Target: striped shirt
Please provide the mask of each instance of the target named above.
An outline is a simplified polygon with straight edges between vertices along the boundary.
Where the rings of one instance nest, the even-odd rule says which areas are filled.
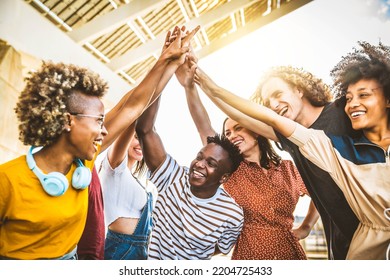
[[[168,155],[163,164],[150,176],[150,180],[157,188],[159,194],[153,215],[153,229],[151,241],[149,248],[149,259],[209,259],[213,256],[216,245],[222,253],[227,254],[235,244],[243,226],[243,210],[223,188],[219,188],[213,197],[206,199],[201,199],[196,197],[191,193],[189,181],[188,168],[181,166],[171,157]]]

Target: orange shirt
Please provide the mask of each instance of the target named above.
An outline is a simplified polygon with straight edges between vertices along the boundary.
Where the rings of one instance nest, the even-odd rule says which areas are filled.
[[[306,259],[305,252],[291,231],[294,219],[293,213],[297,204],[299,197],[307,193],[305,186],[299,174],[291,160],[283,160],[280,166],[277,167],[273,166],[267,170],[254,163],[243,161],[238,168],[224,185],[224,187],[228,192],[244,210],[244,226],[233,253],[232,259]]]

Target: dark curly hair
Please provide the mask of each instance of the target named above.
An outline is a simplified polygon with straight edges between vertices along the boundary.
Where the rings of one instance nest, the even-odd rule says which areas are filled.
[[[237,170],[240,164],[243,159],[243,157],[240,152],[238,148],[232,143],[228,140],[228,138],[223,135],[217,134],[214,135],[216,136],[208,136],[207,139],[207,144],[214,143],[220,146],[226,151],[228,152],[230,161],[231,161],[232,167],[231,173],[232,173]]]
[[[281,158],[279,154],[276,153],[271,144],[270,140],[260,135],[258,135],[256,139],[257,140],[257,144],[261,152],[260,164],[263,168],[267,169],[271,168],[270,163],[272,161],[275,166],[279,166],[281,162]],[[225,135],[224,127],[226,122],[229,118],[225,118],[225,119],[222,126],[223,130],[222,135],[226,136]]]
[[[271,78],[280,78],[292,87],[297,87],[309,101],[313,106],[320,107],[325,105],[332,100],[332,95],[329,86],[324,83],[322,79],[318,78],[312,74],[300,68],[296,68],[291,66],[275,66],[277,67],[272,67],[262,75],[258,86],[255,92],[251,97],[251,100],[257,103],[267,105],[263,103],[262,94],[262,88],[265,82],[266,82]]]
[[[372,45],[364,41],[358,41],[360,48],[361,49],[353,48],[353,51],[344,56],[338,64],[332,69],[330,73],[334,83],[332,87],[336,99],[345,98],[346,93],[349,85],[357,82],[362,79],[376,79],[382,85],[385,96],[386,99],[390,100],[390,47],[384,45],[380,42],[378,46]]]
[[[100,78],[98,74],[94,73],[87,69],[71,64],[44,62],[42,66],[37,72],[29,72],[29,76],[26,80],[26,85],[19,97],[15,110],[19,123],[19,138],[25,145],[42,146],[49,145],[56,141],[62,133],[67,120],[65,113],[69,112],[75,106],[82,106],[82,104],[76,105],[76,92],[80,92],[85,95],[96,96],[100,98],[107,92],[107,83]]]

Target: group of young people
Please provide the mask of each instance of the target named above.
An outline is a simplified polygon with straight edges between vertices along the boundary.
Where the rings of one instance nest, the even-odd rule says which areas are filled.
[[[172,32],[168,32],[159,59],[138,86],[129,92],[106,114],[101,100],[108,86],[97,74],[78,66],[59,63],[44,63],[40,70],[31,74],[16,106],[21,142],[32,147],[26,155],[0,165],[0,259],[209,259],[218,253],[227,254],[233,249],[232,259],[307,259],[299,240],[307,237],[319,216],[323,222],[330,259],[389,259],[390,229],[389,213],[390,204],[390,47],[359,42],[360,48],[346,55],[332,71],[335,96],[323,81],[302,69],[287,66],[271,68],[263,77],[252,100],[246,100],[217,85],[199,66],[190,44],[199,27],[191,31],[176,27]],[[200,136],[203,146],[188,167],[182,166],[167,152],[154,126],[163,89],[174,74],[184,89],[189,109]],[[227,115],[221,134],[216,133],[198,94],[198,87]],[[293,228],[293,213],[299,197],[308,194],[312,200],[305,219],[298,228]],[[146,174],[158,191],[157,201],[135,175]],[[294,160],[282,160],[269,141],[277,142]],[[101,166],[93,166],[97,155],[109,148]]]

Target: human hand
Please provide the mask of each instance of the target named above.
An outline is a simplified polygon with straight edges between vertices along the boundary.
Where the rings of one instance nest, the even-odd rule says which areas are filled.
[[[194,80],[195,83],[202,87],[202,85],[206,84],[209,79],[210,81],[210,79],[207,75],[201,68],[197,67],[195,71]]]
[[[183,38],[182,39],[182,46],[185,47],[190,47],[190,42],[191,40],[200,29],[200,28],[199,24],[198,26],[194,28],[191,32],[185,31],[185,27],[183,26],[182,30],[182,34],[184,34]]]
[[[180,65],[184,63],[187,55],[187,51],[192,52],[192,56],[195,57],[195,55],[193,51],[192,50],[190,42],[193,37],[198,31],[200,28],[200,26],[198,26],[191,31],[192,32],[186,31],[185,25],[180,28],[176,26],[173,32],[168,32],[165,41],[163,49],[163,52],[167,51],[171,46],[176,47],[180,46],[183,50],[186,50],[185,55],[181,55],[181,56],[177,58],[177,57],[170,60],[173,61],[178,65]]]
[[[179,66],[175,73],[178,80],[181,85],[185,88],[189,88],[194,86],[194,76],[197,65],[196,62],[198,60],[190,55],[186,56],[186,60],[183,64]]]
[[[224,91],[217,90],[221,88],[204,72],[204,71],[198,67],[197,66],[195,70],[194,81],[195,83],[200,86],[200,87],[207,95],[212,96],[217,96],[224,93],[222,92]]]
[[[190,42],[191,40],[194,36],[200,29],[200,26],[195,27],[191,32],[187,30],[185,26],[183,26],[180,28],[181,32],[182,46],[190,46]],[[172,42],[177,38],[178,34],[178,28],[179,30],[178,26],[170,35],[169,40],[167,40],[166,44],[170,44]]]
[[[163,49],[163,51],[160,57],[160,58],[165,60],[172,61],[180,58],[185,59],[185,54],[189,51],[189,47],[182,47],[182,32],[180,28],[176,26],[173,31],[174,32],[168,31],[167,33],[164,44]],[[172,42],[171,39],[172,34],[176,34],[175,38]]]
[[[309,235],[310,231],[310,227],[302,226],[300,226],[297,228],[292,229],[292,231],[295,237],[299,240],[306,238]]]

